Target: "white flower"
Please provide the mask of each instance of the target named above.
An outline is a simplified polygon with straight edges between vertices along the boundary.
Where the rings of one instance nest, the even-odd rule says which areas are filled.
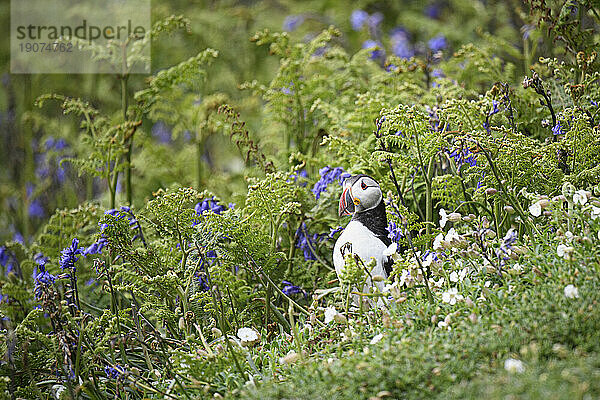
[[[587,201],[587,192],[584,190],[577,190],[573,196],[573,201],[576,205],[578,203],[582,205],[585,205]]]
[[[425,259],[424,261],[423,259],[422,265],[425,267],[429,267],[432,263],[434,259],[434,253],[432,252],[430,252]]]
[[[452,282],[458,282],[459,280],[459,276],[457,272],[455,271],[454,271],[450,274],[449,279]]]
[[[464,267],[459,273],[459,281],[462,282],[467,275],[468,271],[468,268]]]
[[[539,202],[534,203],[529,207],[529,211],[534,217],[538,217],[541,215],[542,209],[540,202],[538,201]]]
[[[565,258],[563,259],[568,260],[571,258],[571,254],[574,250],[574,248],[570,246],[567,246],[561,243],[557,247],[557,255],[560,257]]]
[[[491,283],[491,281],[485,281],[484,283],[484,287],[490,287]]]
[[[455,305],[457,301],[463,300],[465,298],[460,294],[458,294],[458,289],[456,288],[450,288],[448,291],[443,293],[442,296],[442,301],[451,305]]]
[[[327,307],[324,312],[325,316],[324,322],[327,324],[333,321],[335,317],[338,313],[336,309],[335,308],[331,306],[332,307]]]
[[[592,206],[591,212],[591,216],[592,220],[594,220],[599,217],[600,217],[600,207]]]
[[[568,284],[564,289],[564,293],[565,297],[570,298],[579,298],[579,295],[578,288],[571,284]]]
[[[252,328],[245,327],[241,327],[237,332],[237,336],[241,341],[241,345],[246,346],[251,345],[257,343],[260,339],[259,333]]]
[[[448,216],[445,210],[443,208],[439,210],[440,221],[439,222],[441,227],[444,228],[448,220]]]
[[[441,328],[446,328],[449,330],[451,330],[450,321],[451,323],[450,314],[448,314],[444,319],[444,320],[438,322],[438,327]]]
[[[504,369],[510,373],[521,373],[525,370],[523,362],[519,360],[511,358],[505,360],[504,367]]]
[[[444,238],[444,234],[443,233],[439,233],[435,238],[433,244],[433,249],[436,250],[442,248],[442,242]],[[600,208],[599,209],[600,211]]]
[[[451,242],[454,240],[458,240],[460,239],[460,235],[458,234],[454,228],[451,228],[446,235],[444,239],[447,242]]]
[[[384,335],[380,333],[376,335],[371,339],[370,344],[373,345],[377,343],[382,339]]]
[[[434,283],[435,287],[440,288],[443,286],[445,279],[444,277],[439,277],[441,278],[438,281],[434,281]]]
[[[383,251],[383,255],[386,256],[390,256],[396,253],[397,251],[397,244],[398,243],[394,242]]]
[[[515,263],[512,267],[513,270],[519,272],[523,270],[523,266],[519,263]]]
[[[574,236],[572,232],[568,231],[566,231],[565,233],[565,237],[569,242],[573,239],[573,235]]]
[[[400,275],[399,285],[403,286],[404,285],[410,286],[413,280],[408,269],[404,269],[402,272],[401,277]]]

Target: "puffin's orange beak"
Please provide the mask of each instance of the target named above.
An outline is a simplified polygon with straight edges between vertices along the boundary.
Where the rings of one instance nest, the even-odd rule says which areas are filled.
[[[355,212],[355,207],[350,187],[343,190],[339,203],[339,216],[351,215]]]

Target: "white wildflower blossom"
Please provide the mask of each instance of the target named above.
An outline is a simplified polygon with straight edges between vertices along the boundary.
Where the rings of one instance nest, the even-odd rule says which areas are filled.
[[[422,265],[425,267],[429,267],[432,263],[434,260],[434,253],[432,252],[430,252],[425,259],[425,260],[422,261]]]
[[[574,250],[574,248],[570,246],[567,246],[561,243],[557,247],[557,255],[560,257],[564,258],[565,260],[569,260],[571,259],[571,255]]]
[[[237,330],[237,336],[241,341],[242,346],[248,346],[256,343],[260,340],[260,336],[258,332],[252,328],[244,327],[241,328]]]
[[[444,228],[448,220],[448,215],[444,209],[443,208],[439,210],[440,222],[439,220],[440,226],[440,227]]]
[[[566,233],[565,231],[565,236],[566,240],[570,242],[571,240],[572,242],[573,236],[574,236],[572,232],[568,231]]]
[[[376,335],[371,339],[370,344],[373,345],[377,343],[382,339],[384,335],[380,333]]]
[[[529,207],[529,211],[534,217],[538,217],[540,216],[542,212],[542,208],[540,203],[539,201],[534,203]]]
[[[438,281],[434,281],[434,286],[438,288],[440,288],[444,285],[445,279],[444,277],[440,277]]]
[[[451,282],[455,282],[455,283],[459,281],[459,276],[457,272],[455,271],[454,271],[449,275],[449,279]]]
[[[383,255],[386,256],[392,256],[390,255],[396,254],[397,250],[397,244],[398,243],[394,242],[383,251]]]
[[[585,205],[587,201],[587,192],[584,190],[579,190],[575,192],[573,196],[573,202],[576,204]]]
[[[450,327],[451,318],[449,313],[444,319],[438,322],[438,327],[441,328],[445,328],[449,330],[451,330],[451,325]]]
[[[570,298],[579,298],[579,295],[578,288],[571,284],[568,284],[564,289],[564,293],[565,297]]]
[[[450,289],[442,294],[442,301],[451,305],[455,305],[457,301],[460,301],[464,299],[462,295],[458,293],[458,289],[456,288],[450,288]]]
[[[324,314],[325,317],[324,321],[326,325],[327,324],[333,321],[335,317],[338,313],[336,309],[333,307],[331,306],[326,308]]]
[[[599,217],[600,217],[600,207],[592,206],[591,211],[591,217],[593,221]]]
[[[511,358],[509,358],[505,361],[504,365],[504,369],[510,373],[521,373],[525,370],[523,362],[519,360]]]
[[[443,233],[439,233],[435,238],[433,244],[433,249],[436,250],[442,248],[442,242],[444,239],[444,235]],[[600,211],[600,208],[599,209]]]
[[[451,228],[446,235],[444,239],[447,242],[451,242],[454,240],[458,240],[460,239],[460,235],[458,234],[454,228]]]

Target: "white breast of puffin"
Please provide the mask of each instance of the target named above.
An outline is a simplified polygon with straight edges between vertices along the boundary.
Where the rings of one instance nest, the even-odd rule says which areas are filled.
[[[344,259],[339,249],[345,244],[350,242],[352,246],[352,252],[361,258],[365,264],[369,262],[374,257],[377,263],[371,271],[371,275],[378,275],[387,276],[383,267],[383,251],[387,248],[385,244],[367,228],[358,221],[351,221],[344,230],[336,242],[334,248],[333,259],[336,272],[339,275],[344,266]]]

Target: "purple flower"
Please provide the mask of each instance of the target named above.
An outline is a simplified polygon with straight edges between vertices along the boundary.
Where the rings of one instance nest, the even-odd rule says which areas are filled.
[[[344,230],[344,228],[343,226],[339,226],[336,228],[330,228],[330,232],[327,237],[329,239],[333,239],[335,235],[336,234]]]
[[[283,30],[286,31],[293,31],[297,29],[304,21],[305,17],[302,15],[288,15],[285,19],[283,23]]]
[[[449,154],[450,157],[454,158],[456,164],[459,167],[465,163],[469,164],[471,167],[477,165],[477,159],[474,154],[470,152],[468,148],[461,148],[452,150]]]
[[[352,27],[353,30],[358,31],[362,29],[362,28],[369,18],[369,14],[366,11],[358,9],[359,10],[354,10],[351,15],[350,20]]]
[[[499,112],[500,111],[498,105],[499,105],[498,101],[494,100],[493,99],[492,105],[492,109],[488,114],[488,116],[491,116]]]
[[[29,205],[28,210],[29,217],[42,218],[45,216],[45,211],[39,199],[34,199]]]
[[[375,29],[383,20],[384,16],[381,12],[376,12],[368,17],[367,23],[371,29]]]
[[[106,243],[106,238],[102,237],[85,249],[83,252],[84,257],[86,257],[90,255],[101,254],[104,247],[105,247]]]
[[[305,169],[301,169],[300,171],[292,173],[288,182],[297,182],[299,177],[302,178],[299,184],[301,187],[305,187],[307,184],[306,179],[308,176],[308,174]]]
[[[447,47],[447,43],[446,38],[442,35],[438,35],[428,41],[428,47],[434,52],[440,51],[446,48]]]
[[[39,300],[42,296],[43,292],[50,286],[54,284],[56,278],[45,269],[46,260],[43,256],[37,259],[36,261],[38,265],[38,271],[34,278],[34,292],[35,298]]]
[[[65,248],[61,251],[61,257],[59,261],[59,265],[62,270],[67,269],[71,271],[74,276],[76,269],[75,263],[78,261],[78,255],[82,254],[83,250],[79,246],[79,241],[77,238],[73,238],[72,243],[69,247]]]
[[[327,166],[320,169],[319,173],[321,177],[319,181],[315,184],[312,190],[317,200],[320,198],[321,193],[326,191],[328,185],[338,179],[341,186],[344,179],[350,176],[350,174],[346,173],[343,168],[339,167],[333,168]]]
[[[424,10],[424,14],[429,18],[434,19],[438,19],[440,15],[441,11],[441,8],[439,4],[435,3],[431,4],[429,4]]]
[[[152,126],[151,131],[153,136],[157,139],[159,143],[166,144],[171,141],[171,131],[166,124],[162,121],[158,121]]]
[[[316,256],[314,254],[312,249],[314,249],[316,241],[318,240],[318,235],[314,234],[311,239],[311,237],[307,236],[307,228],[305,223],[303,222],[301,226],[297,229],[296,234],[297,240],[296,247],[303,250],[304,257],[306,261],[316,260]]]
[[[290,282],[283,279],[282,284],[283,285],[282,292],[285,294],[289,296],[300,293],[304,295],[304,297],[307,297],[308,295],[301,287],[294,285]]]
[[[552,128],[552,133],[555,135],[560,135],[564,134],[563,129],[562,131],[562,126],[559,120],[556,125]]]
[[[123,379],[122,378],[122,376],[124,372],[124,368],[117,364],[116,363],[115,368],[109,366],[105,367],[105,373],[108,379],[117,380]]]
[[[414,50],[410,42],[410,37],[407,31],[402,27],[395,27],[390,33],[390,37],[392,44],[392,50],[395,56],[402,58],[408,59],[414,56],[415,54]]]
[[[399,243],[400,239],[404,237],[401,227],[397,226],[395,222],[391,221],[388,224],[386,228],[388,232],[388,238],[392,240],[392,242]]]
[[[363,49],[367,49],[376,48],[371,51],[370,55],[370,59],[375,60],[381,59],[385,58],[385,51],[382,47],[381,44],[370,39],[363,42],[362,47]]]

